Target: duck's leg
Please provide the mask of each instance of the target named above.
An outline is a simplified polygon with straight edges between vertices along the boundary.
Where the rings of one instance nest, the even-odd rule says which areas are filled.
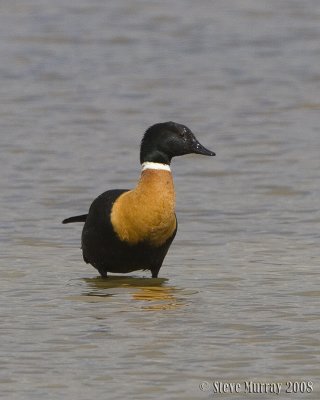
[[[161,267],[161,263],[160,265],[155,266],[154,265],[151,269],[152,278],[158,278],[158,274]]]
[[[107,271],[103,270],[99,270],[99,272],[102,278],[107,278],[108,276],[107,275]]]

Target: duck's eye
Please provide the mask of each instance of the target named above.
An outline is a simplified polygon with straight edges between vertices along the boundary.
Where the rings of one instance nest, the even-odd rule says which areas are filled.
[[[185,129],[181,130],[183,131],[179,131],[179,136],[184,140],[188,139],[187,138],[187,133]]]

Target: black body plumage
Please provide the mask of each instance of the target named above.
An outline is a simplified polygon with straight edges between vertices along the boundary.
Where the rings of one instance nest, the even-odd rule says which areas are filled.
[[[95,199],[90,208],[82,233],[82,248],[84,261],[94,266],[102,276],[107,276],[107,272],[120,273],[126,273],[141,269],[150,270],[153,276],[156,277],[176,232],[160,247],[155,247],[145,242],[133,245],[120,240],[115,233],[111,224],[110,215],[113,204],[120,195],[129,190],[111,190],[102,194]]]

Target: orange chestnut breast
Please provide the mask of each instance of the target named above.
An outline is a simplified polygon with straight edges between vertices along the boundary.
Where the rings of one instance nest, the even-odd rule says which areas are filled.
[[[111,211],[111,222],[116,233],[121,240],[133,245],[143,242],[147,242],[154,246],[160,246],[166,242],[172,235],[176,228],[175,205],[175,194],[173,180],[171,172],[164,170],[147,169],[142,172],[140,179],[136,188],[128,192],[123,193],[115,202]]]

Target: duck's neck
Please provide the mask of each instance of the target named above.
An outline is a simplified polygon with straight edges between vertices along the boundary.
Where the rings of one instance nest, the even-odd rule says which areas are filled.
[[[121,195],[114,204],[111,215],[111,221],[114,228],[120,239],[133,244],[143,241],[147,241],[157,246],[161,245],[172,235],[176,228],[175,207],[175,194],[173,180],[169,165],[154,163],[143,163],[141,175],[136,188]]]
[[[134,191],[141,199],[143,202],[148,201],[151,209],[154,205],[156,208],[160,205],[168,210],[174,211],[175,205],[175,193],[173,179],[170,167],[168,164],[155,163],[151,162],[146,162],[142,164],[141,175],[140,179]]]

